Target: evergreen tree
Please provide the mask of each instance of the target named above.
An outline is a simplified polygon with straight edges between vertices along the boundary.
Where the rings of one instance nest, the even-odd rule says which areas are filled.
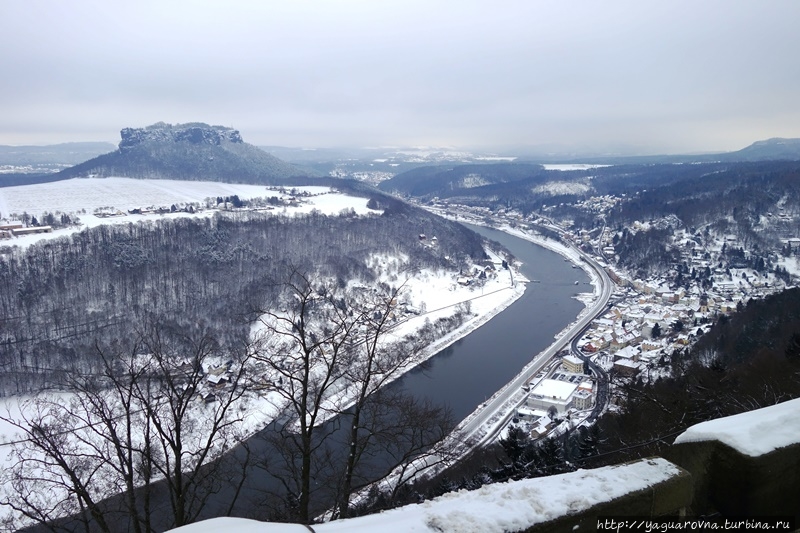
[[[652,329],[652,338],[659,338],[661,335],[661,328],[659,323],[655,323]]]
[[[794,332],[790,338],[787,346],[785,352],[786,358],[794,362],[800,362],[800,332]]]
[[[508,428],[506,437],[500,439],[499,442],[511,462],[516,464],[520,459],[525,449],[530,443],[530,439],[528,434],[518,426],[513,425]]]

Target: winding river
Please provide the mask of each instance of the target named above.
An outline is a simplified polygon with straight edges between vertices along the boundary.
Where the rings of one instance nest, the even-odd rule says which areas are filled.
[[[509,307],[488,322],[453,345],[431,358],[424,368],[412,370],[396,383],[416,396],[426,396],[437,403],[449,405],[456,419],[462,419],[516,376],[533,357],[551,344],[555,335],[575,319],[585,306],[573,297],[579,292],[592,292],[588,276],[581,268],[575,268],[559,254],[525,240],[494,229],[478,226],[466,225],[471,229],[490,239],[502,243],[522,264],[521,271],[528,279],[539,281],[529,283],[523,295]]]

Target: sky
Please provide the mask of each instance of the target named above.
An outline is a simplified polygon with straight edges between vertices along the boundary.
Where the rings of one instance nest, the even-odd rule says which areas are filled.
[[[74,141],[119,141],[119,129],[156,123],[204,122],[238,128],[246,142],[258,145],[311,147],[426,146],[505,151],[526,148],[536,151],[639,154],[729,151],[772,137],[800,137],[800,2],[793,0],[723,0],[644,2],[637,0],[493,0],[296,0],[228,1],[180,0],[1,0],[0,17],[0,145],[46,144]]]

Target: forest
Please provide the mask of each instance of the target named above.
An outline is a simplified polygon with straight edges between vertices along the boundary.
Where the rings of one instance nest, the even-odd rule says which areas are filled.
[[[263,306],[273,295],[270,289],[291,269],[313,272],[344,284],[353,278],[373,283],[374,275],[364,262],[372,253],[408,256],[410,268],[458,268],[467,258],[482,259],[482,238],[467,229],[407,205],[387,201],[378,196],[372,201],[386,207],[382,216],[360,217],[347,213],[332,217],[317,213],[291,218],[243,212],[206,218],[194,218],[91,228],[60,239],[43,241],[27,248],[5,247],[0,250],[0,343],[2,350],[0,390],[4,395],[28,392],[46,385],[56,371],[92,366],[92,357],[86,355],[94,341],[128,337],[131,325],[150,319],[184,323],[186,327],[213,331],[223,344],[240,343],[249,333],[247,310]],[[420,246],[418,234],[438,235],[439,245],[435,248]]]
[[[292,217],[247,211],[220,212],[211,216],[100,226],[26,247],[0,248],[0,389],[4,396],[21,395],[20,419],[1,413],[0,418],[24,436],[12,444],[11,465],[0,474],[0,503],[16,512],[9,524],[37,524],[44,530],[158,531],[217,514],[229,514],[241,498],[238,513],[260,518],[308,523],[320,512],[333,508],[337,516],[349,516],[351,494],[417,456],[436,453],[439,461],[449,456],[436,445],[454,426],[447,409],[382,387],[413,363],[422,346],[462,323],[463,312],[431,323],[388,347],[383,335],[393,323],[406,275],[422,269],[459,270],[486,258],[482,237],[467,228],[376,192],[368,203],[383,214],[359,217],[347,210],[333,217],[316,211]],[[244,419],[251,396],[268,392],[280,396],[275,425],[253,436]],[[402,257],[402,268],[377,276],[374,256]],[[420,241],[422,233],[438,237],[436,246]],[[337,421],[333,430],[323,424],[332,417]]]

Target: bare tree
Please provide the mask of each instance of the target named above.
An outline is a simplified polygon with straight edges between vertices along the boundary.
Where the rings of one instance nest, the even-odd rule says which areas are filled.
[[[395,308],[403,286],[384,292],[371,292],[356,300],[352,312],[359,325],[350,344],[348,364],[344,368],[350,394],[344,395],[344,405],[347,415],[348,449],[333,517],[345,518],[349,516],[350,499],[355,491],[375,480],[376,470],[388,472],[427,452],[454,427],[448,409],[434,406],[423,400],[416,400],[397,390],[386,390],[385,386],[413,363],[424,345],[416,340],[394,338],[391,331],[394,325]],[[370,468],[372,475],[358,475],[358,468],[373,452],[376,447],[383,451],[381,469]]]
[[[453,464],[459,454],[451,444],[460,440],[452,434],[455,424],[449,408],[435,405],[428,399],[415,398],[395,388],[389,387],[378,391],[366,402],[358,439],[352,449],[356,450],[356,460],[353,469],[354,474],[348,492],[341,491],[336,508],[332,514],[332,518],[344,518],[350,515],[350,507],[355,496],[368,487],[379,493],[384,501],[395,502],[402,489],[418,480],[421,475],[426,475]],[[371,503],[358,497],[359,503]]]
[[[311,484],[314,470],[318,465],[313,462],[314,453],[321,449],[326,439],[324,434],[319,438],[319,423],[333,411],[333,406],[326,403],[334,391],[334,386],[340,386],[344,371],[345,347],[356,324],[325,284],[313,286],[310,277],[294,269],[282,285],[283,289],[278,307],[260,310],[260,320],[263,327],[257,359],[265,364],[274,379],[275,389],[284,401],[283,423],[279,435],[283,472],[278,472],[274,466],[269,468],[284,484],[297,520],[306,523],[310,520]]]
[[[266,466],[281,482],[291,518],[308,524],[314,513],[333,506],[333,517],[348,517],[352,494],[400,464],[423,453],[444,436],[452,426],[448,411],[386,392],[386,385],[412,363],[421,345],[404,338],[394,338],[390,331],[396,320],[399,289],[380,287],[346,291],[293,269],[282,287],[280,300],[272,308],[260,310],[261,331],[258,360],[264,363],[284,404],[282,424],[271,437],[278,452]],[[335,419],[336,429],[322,427],[321,422]],[[381,459],[374,458],[377,450],[382,450]],[[331,438],[339,430],[345,435]]]
[[[39,523],[49,529],[74,529],[76,520],[86,530],[113,531],[115,527],[140,533],[181,526],[194,521],[210,496],[220,491],[225,476],[219,469],[231,467],[226,461],[216,461],[240,440],[241,418],[235,407],[244,401],[245,370],[249,352],[223,350],[208,333],[192,338],[160,325],[149,325],[126,349],[95,346],[99,363],[97,372],[67,375],[62,391],[43,393],[24,406],[21,417],[1,417],[18,429],[22,437],[14,444],[11,467],[2,473],[6,489],[1,503],[13,509],[18,518],[9,523],[18,529],[22,524]],[[211,391],[206,372],[209,366],[224,370],[226,384]]]

